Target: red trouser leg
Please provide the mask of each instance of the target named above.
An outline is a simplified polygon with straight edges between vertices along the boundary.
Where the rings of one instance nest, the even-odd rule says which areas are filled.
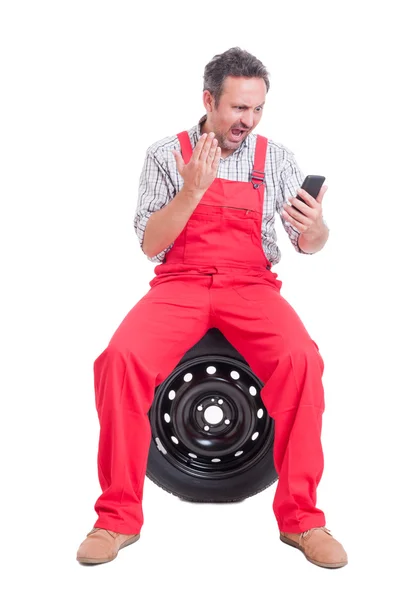
[[[290,305],[281,295],[278,287],[272,282],[270,274],[270,281],[237,276],[233,281],[223,281],[215,276],[211,291],[211,300],[215,316],[213,323],[248,362],[253,371],[264,383],[261,396],[269,414],[275,421],[274,461],[279,478],[273,506],[280,531],[296,533],[315,527],[325,525],[325,514],[316,507],[316,489],[323,471],[323,455],[321,443],[321,425],[324,408],[324,392],[322,382],[324,364],[316,343],[312,340],[298,316]]]
[[[182,277],[170,282],[156,285],[133,308],[124,319],[112,337],[108,346],[94,362],[94,381],[96,406],[100,423],[100,432],[98,454],[98,472],[102,493],[94,505],[98,518],[94,526],[126,534],[139,533],[143,523],[142,498],[151,434],[148,412],[154,397],[155,388],[171,373],[182,357],[207,332],[209,321],[209,279],[204,277],[197,283]]]

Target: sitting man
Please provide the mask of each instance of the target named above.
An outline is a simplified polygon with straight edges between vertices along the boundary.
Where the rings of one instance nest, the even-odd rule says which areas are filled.
[[[325,515],[316,505],[316,492],[323,470],[323,455],[320,436],[324,402],[323,378],[324,364],[317,345],[311,338],[297,314],[280,293],[282,283],[271,269],[280,259],[274,225],[277,211],[296,251],[313,255],[324,247],[329,233],[322,216],[322,200],[326,189],[324,185],[316,199],[299,188],[304,179],[291,150],[253,132],[262,116],[269,85],[268,71],[258,59],[237,47],[214,57],[205,68],[203,102],[207,113],[188,131],[160,140],[148,149],[140,181],[140,194],[134,225],[144,253],[157,264],[149,291],[127,314],[94,364],[95,399],[100,425],[98,472],[102,493],[94,505],[99,518],[78,549],[77,560],[82,563],[103,563],[114,559],[120,549],[138,540],[143,522],[142,496],[151,436],[148,414],[156,387],[169,376],[186,352],[212,328],[218,328],[266,385],[261,393],[266,409],[275,422],[274,460],[279,479],[273,506],[282,541],[303,551],[308,560],[319,566],[333,568],[347,565],[347,554],[325,526]],[[298,192],[305,202],[294,198]]]

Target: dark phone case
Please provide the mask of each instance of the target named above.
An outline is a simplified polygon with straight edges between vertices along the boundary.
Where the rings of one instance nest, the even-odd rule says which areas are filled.
[[[315,200],[318,195],[325,180],[325,177],[321,176],[313,175],[308,175],[305,179],[301,187],[304,190],[309,193]],[[296,197],[300,200],[306,202],[297,195]]]
[[[313,175],[308,175],[305,179],[301,187],[301,188],[309,193],[315,200],[318,195],[325,180],[325,177],[321,176]],[[307,202],[303,199],[298,195],[295,197],[302,202]],[[297,207],[293,207],[299,212],[303,214]]]

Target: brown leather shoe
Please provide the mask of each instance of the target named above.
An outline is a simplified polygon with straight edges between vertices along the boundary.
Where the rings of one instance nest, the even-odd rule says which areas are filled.
[[[87,534],[87,538],[83,541],[78,550],[76,559],[83,564],[99,564],[111,561],[116,558],[119,550],[135,542],[140,538],[140,534],[127,535],[100,528],[94,528]]]
[[[343,547],[338,541],[334,539],[329,530],[324,527],[316,527],[299,534],[293,533],[280,532],[280,537],[281,541],[302,551],[308,560],[312,563],[318,566],[328,568],[339,568],[345,566],[348,562],[347,555]]]

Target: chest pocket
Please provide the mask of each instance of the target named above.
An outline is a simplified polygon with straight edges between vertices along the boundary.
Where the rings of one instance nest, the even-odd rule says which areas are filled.
[[[242,252],[242,247],[252,242],[252,236],[255,224],[254,213],[245,209],[226,209],[221,212],[219,206],[217,211],[201,212],[193,213],[186,226],[184,256],[184,261],[205,264],[232,262],[244,263]]]

